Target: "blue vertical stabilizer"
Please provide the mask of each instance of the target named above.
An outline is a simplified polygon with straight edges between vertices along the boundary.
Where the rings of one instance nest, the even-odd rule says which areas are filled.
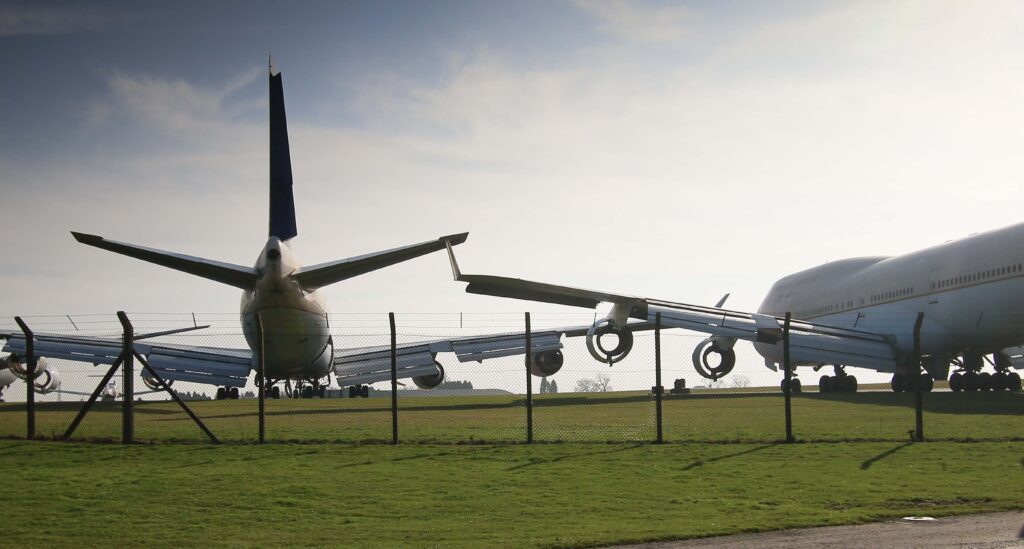
[[[293,184],[290,157],[281,72],[275,74],[271,68],[269,83],[270,113],[270,177],[269,210],[269,236],[285,240],[291,239],[297,235],[297,231],[292,188]]]

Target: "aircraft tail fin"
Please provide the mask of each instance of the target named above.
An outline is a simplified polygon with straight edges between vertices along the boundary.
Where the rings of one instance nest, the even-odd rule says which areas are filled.
[[[270,138],[270,181],[269,204],[269,236],[278,238],[283,241],[289,240],[297,235],[296,221],[292,188],[293,184],[283,92],[282,77],[280,71],[275,74],[272,64],[270,68],[269,85],[270,109],[269,114]]]

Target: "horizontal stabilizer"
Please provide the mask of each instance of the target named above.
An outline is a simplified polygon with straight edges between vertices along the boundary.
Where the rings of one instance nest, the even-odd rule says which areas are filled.
[[[290,276],[305,289],[310,290],[351,278],[433,252],[443,250],[449,245],[457,245],[466,241],[468,232],[440,237],[436,240],[407,246],[302,268]]]
[[[226,284],[244,289],[251,289],[259,276],[253,268],[247,267],[130,244],[108,240],[99,236],[73,232],[71,233],[78,242],[124,255]]]

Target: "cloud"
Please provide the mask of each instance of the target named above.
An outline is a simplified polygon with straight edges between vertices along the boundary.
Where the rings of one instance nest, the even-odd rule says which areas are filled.
[[[0,5],[0,36],[53,35],[96,30],[110,23],[123,19],[91,9],[83,8],[47,8],[27,7],[8,5]]]
[[[680,42],[688,36],[692,18],[692,14],[689,9],[680,6],[668,7],[656,7],[633,1],[623,0],[573,0],[574,4],[601,23],[602,30],[616,36],[632,41],[642,43],[669,44]]]

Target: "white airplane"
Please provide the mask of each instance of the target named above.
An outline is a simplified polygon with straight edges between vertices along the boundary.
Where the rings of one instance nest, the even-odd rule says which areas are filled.
[[[835,376],[823,375],[818,384],[822,391],[856,391],[857,379],[845,372],[846,365],[893,373],[891,385],[894,391],[913,390],[914,327],[919,312],[924,314],[919,338],[923,365],[922,390],[932,390],[933,380],[948,378],[952,391],[999,390],[1021,391],[1021,376],[1012,370],[1024,367],[1024,237],[1024,224],[1017,224],[899,256],[855,258],[832,262],[784,277],[773,285],[755,314],[722,309],[725,297],[714,308],[540,283],[504,277],[462,274],[449,247],[455,280],[467,282],[466,292],[584,307],[613,303],[611,313],[591,326],[586,335],[588,348],[596,359],[611,364],[625,358],[632,346],[632,331],[651,328],[659,312],[663,327],[677,327],[711,334],[694,349],[692,361],[699,374],[713,381],[729,373],[735,365],[734,343],[740,339],[751,341],[769,369],[778,370],[783,361],[780,324],[788,311],[793,315],[790,334],[791,362],[794,366],[835,367]],[[993,374],[982,372],[987,355],[992,355]],[[600,340],[607,335],[616,338],[616,344],[605,346]],[[793,379],[793,391],[799,391],[799,379]],[[644,322],[628,323],[630,317]]]
[[[258,347],[256,316],[263,324],[265,368],[270,396],[279,398],[280,388],[273,385],[284,380],[286,393],[295,396],[323,395],[333,373],[340,387],[350,386],[349,396],[368,394],[366,384],[390,379],[390,347],[336,349],[329,330],[326,304],[318,288],[465,242],[468,233],[449,235],[426,242],[307,267],[297,261],[287,244],[297,233],[292,190],[292,179],[281,75],[270,68],[270,192],[269,237],[252,268],[109,240],[99,236],[72,232],[76,241],[242,289],[241,323],[249,349],[188,346],[145,342],[145,338],[169,333],[136,335],[136,349],[164,380],[204,383],[218,386],[217,398],[236,398],[255,366],[255,351]],[[447,339],[400,346],[397,376],[412,379],[420,388],[432,388],[443,382],[444,370],[435,358],[438,352],[453,352],[461,362],[526,353],[523,334]],[[102,338],[45,334],[35,334],[35,355],[110,365],[119,359],[121,342]],[[538,375],[549,375],[561,367],[560,339],[552,334],[536,333],[533,348],[539,365]],[[0,333],[9,356],[0,360],[0,371],[27,378],[22,359],[26,352],[26,340],[20,332]],[[36,391],[50,392],[60,385],[55,370],[42,363],[37,366]],[[144,373],[143,380],[150,389],[160,389],[158,380]]]

